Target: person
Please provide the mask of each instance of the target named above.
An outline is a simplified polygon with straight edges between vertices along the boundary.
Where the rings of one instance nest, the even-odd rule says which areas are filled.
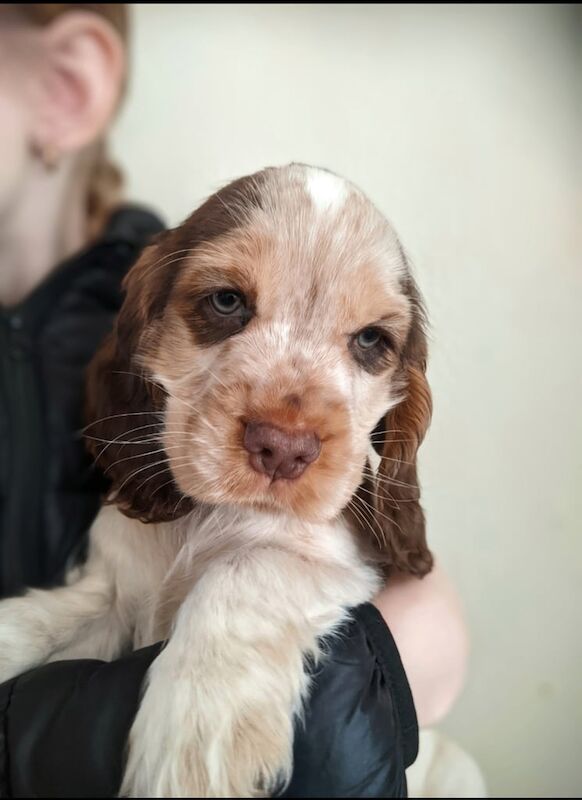
[[[92,464],[82,444],[84,371],[122,305],[122,279],[142,248],[164,225],[152,211],[122,201],[120,174],[107,157],[106,134],[123,95],[127,75],[128,7],[122,4],[0,4],[0,444],[0,597],[16,594],[28,586],[45,587],[62,581],[68,568],[82,558],[88,530],[107,482]],[[432,725],[448,711],[463,683],[467,657],[466,629],[456,594],[438,564],[424,580],[395,576],[372,603],[357,609],[316,676],[304,723],[297,727],[293,778],[284,796],[403,796],[406,792],[405,768],[413,762],[418,745],[418,725]],[[0,686],[0,796],[43,796],[117,796],[125,746],[147,670],[161,648],[159,643],[113,662],[71,661],[45,665]]]

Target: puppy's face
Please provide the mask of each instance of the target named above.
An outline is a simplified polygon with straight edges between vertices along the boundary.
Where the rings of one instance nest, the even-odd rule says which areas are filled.
[[[122,360],[121,350],[130,348],[133,374],[146,376],[160,416],[156,431],[164,456],[156,456],[157,470],[187,502],[227,503],[289,513],[308,520],[330,520],[347,507],[362,483],[373,476],[367,465],[373,429],[406,395],[409,382],[405,361],[419,323],[406,264],[394,231],[361,192],[341,178],[321,170],[295,165],[266,171],[236,182],[212,197],[183,226],[164,235],[133,268],[127,282],[128,296],[118,325],[115,359]],[[402,434],[386,428],[376,448],[383,453],[386,438],[397,442]],[[369,488],[370,497],[361,496],[360,519],[367,508],[379,511]],[[129,471],[142,463],[125,464],[125,486],[136,484]],[[161,487],[152,465],[150,492]],[[138,477],[147,491],[148,463]]]

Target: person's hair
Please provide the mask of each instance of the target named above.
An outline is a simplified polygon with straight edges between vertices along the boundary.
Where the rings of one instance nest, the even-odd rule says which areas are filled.
[[[87,233],[89,238],[96,236],[103,228],[109,216],[120,200],[123,180],[121,170],[109,159],[105,137],[96,144],[96,152],[89,181],[86,202]],[[77,4],[73,3],[61,4],[13,4],[12,9],[23,18],[35,25],[42,26],[47,25],[57,18],[68,12],[75,11],[87,11],[97,14],[111,24],[119,35],[125,47],[127,48],[129,35],[129,9],[127,4]]]

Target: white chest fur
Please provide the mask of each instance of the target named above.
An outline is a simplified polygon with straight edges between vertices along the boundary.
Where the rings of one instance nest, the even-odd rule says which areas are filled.
[[[369,599],[377,587],[377,577],[372,570],[361,563],[350,533],[342,520],[324,524],[309,524],[290,518],[227,507],[204,509],[176,522],[148,525],[126,517],[110,505],[101,511],[91,531],[91,562],[104,562],[119,606],[131,621],[133,647],[141,647],[167,637],[177,610],[191,590],[209,569],[219,572],[219,565],[235,565],[240,584],[237,602],[244,605],[251,587],[244,588],[244,577],[248,568],[250,581],[254,569],[263,568],[271,604],[277,600],[272,593],[288,584],[298,592],[302,584],[309,583],[314,601],[319,592],[324,599],[329,591],[334,591],[333,605],[349,607]],[[221,589],[227,601],[230,588],[224,584]]]

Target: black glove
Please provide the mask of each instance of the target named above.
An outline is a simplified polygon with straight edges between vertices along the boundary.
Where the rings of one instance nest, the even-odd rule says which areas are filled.
[[[406,797],[405,769],[415,760],[418,746],[418,728],[411,694],[394,640],[376,607],[366,604],[353,611],[352,620],[325,646],[327,654],[316,669],[303,723],[297,723],[294,746],[294,770],[290,784],[280,797]],[[117,797],[121,782],[127,737],[138,707],[142,684],[148,668],[162,647],[155,644],[111,663],[94,660],[57,661],[31,671],[0,686],[0,797]]]

